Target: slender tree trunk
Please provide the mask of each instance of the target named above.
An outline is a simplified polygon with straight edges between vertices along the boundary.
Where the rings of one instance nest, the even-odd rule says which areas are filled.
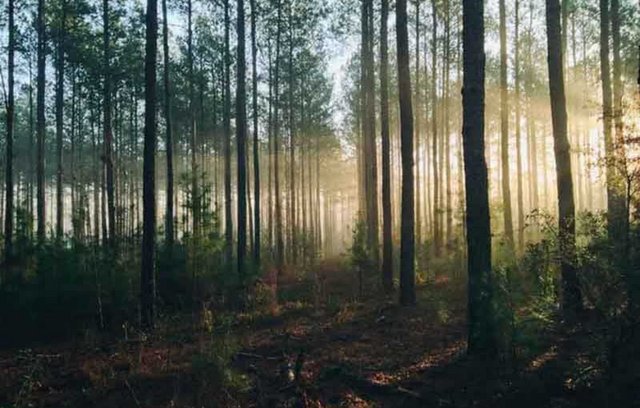
[[[104,81],[103,87],[104,143],[104,154],[106,177],[107,210],[108,222],[108,234],[107,238],[110,245],[115,247],[116,239],[116,222],[114,184],[114,161],[112,152],[113,148],[112,118],[111,103],[111,84],[110,51],[110,23],[109,0],[103,0],[103,59]]]
[[[289,236],[290,247],[289,249],[293,263],[295,264],[297,260],[297,252],[296,235],[297,231],[296,222],[296,185],[295,156],[296,138],[294,114],[294,89],[296,80],[293,68],[293,18],[291,1],[289,4],[289,45],[288,68],[288,116],[290,137],[289,174],[289,179],[290,201],[288,214],[290,231]]]
[[[241,282],[245,276],[245,258],[247,235],[247,175],[246,152],[246,136],[247,132],[246,109],[246,94],[245,29],[245,19],[244,0],[237,0],[237,36],[238,40],[237,49],[237,78],[236,101],[236,131],[237,153],[238,188],[237,219],[238,227],[237,252],[237,262],[238,272]]]
[[[613,114],[610,63],[610,49],[609,45],[610,37],[610,5],[609,0],[600,0],[600,65],[603,103],[603,124],[606,168],[607,214],[609,235],[615,242],[621,242],[621,237],[624,202],[622,191],[622,181],[620,177],[619,158],[616,152],[615,142],[612,134]]]
[[[28,162],[29,166],[28,181],[28,198],[27,202],[28,208],[28,214],[30,215],[29,226],[29,238],[33,240],[33,221],[35,218],[34,204],[35,168],[35,159],[34,161],[35,146],[34,129],[35,131],[34,110],[33,85],[32,60],[31,55],[28,60],[29,83],[28,88],[28,102],[29,106],[28,110],[29,120]]]
[[[375,136],[375,82],[373,50],[373,0],[362,0],[362,61],[361,66],[362,85],[361,89],[362,107],[362,135],[365,154],[363,158],[364,163],[365,211],[365,218],[367,226],[367,245],[372,256],[373,268],[377,270],[379,266],[378,209],[377,178],[377,160]]]
[[[409,63],[409,51],[407,21],[407,0],[396,0],[396,37],[398,72],[398,86],[400,105],[400,122],[402,165],[402,208],[400,274],[400,303],[404,305],[411,305],[415,303],[415,259],[414,196],[413,125],[412,96]]]
[[[279,137],[280,129],[279,106],[279,79],[281,35],[281,1],[278,0],[277,5],[276,49],[275,62],[274,83],[274,87],[273,91],[275,100],[274,103],[274,129],[273,134],[274,186],[275,208],[275,225],[276,247],[276,264],[279,276],[283,272],[284,260],[284,245],[282,219],[281,197],[280,186],[280,167],[279,158],[280,142]]]
[[[546,0],[546,15],[549,81],[555,157],[556,161],[558,205],[559,239],[561,257],[561,269],[563,289],[563,310],[569,316],[581,308],[581,298],[576,271],[574,266],[575,248],[575,214],[571,168],[570,147],[567,134],[567,120],[561,40],[560,13],[560,5],[558,0]]]
[[[63,170],[63,156],[64,96],[65,51],[66,33],[65,23],[66,17],[66,1],[62,1],[60,5],[61,9],[59,19],[56,70],[56,105],[55,109],[56,133],[56,151],[57,161],[56,184],[56,239],[61,240],[64,233],[64,223]]]
[[[492,296],[491,235],[488,188],[488,177],[485,156],[484,123],[485,85],[484,22],[484,0],[463,0],[463,68],[464,72],[463,87],[463,134],[465,173],[468,264],[468,350],[469,354],[492,355],[496,353],[496,345],[493,320]]]
[[[380,112],[381,123],[382,175],[382,200],[383,222],[383,238],[382,283],[383,287],[387,293],[393,291],[393,252],[392,229],[391,197],[390,148],[388,80],[388,24],[389,4],[388,0],[381,0],[380,56],[380,101],[381,105]]]
[[[513,228],[510,185],[509,146],[509,110],[507,76],[507,51],[506,28],[506,13],[505,0],[500,0],[499,6],[500,24],[500,74],[501,128],[501,164],[502,172],[501,176],[502,186],[503,218],[506,243],[511,251],[513,248]]]
[[[232,200],[231,183],[231,126],[230,122],[231,108],[231,94],[230,75],[231,63],[229,33],[230,29],[229,0],[224,0],[224,64],[224,105],[223,110],[224,144],[224,180],[225,210],[225,263],[228,270],[232,270],[233,242]]]
[[[164,90],[164,104],[166,128],[166,138],[165,142],[166,146],[166,208],[165,231],[165,239],[169,247],[172,246],[175,238],[174,227],[174,186],[173,153],[174,149],[173,142],[173,122],[171,97],[170,70],[168,34],[167,0],[162,0],[163,26],[163,52],[164,68],[163,72]]]
[[[522,156],[521,107],[521,92],[520,69],[520,55],[519,32],[520,0],[515,0],[515,8],[514,12],[515,18],[515,36],[514,40],[515,48],[514,66],[515,84],[515,122],[516,132],[517,190],[518,216],[518,249],[520,253],[524,246],[524,210]]]
[[[45,107],[45,83],[46,37],[44,17],[45,7],[45,0],[38,0],[37,21],[37,33],[38,37],[37,46],[37,77],[36,106],[37,160],[37,216],[38,220],[37,225],[37,233],[38,243],[42,245],[46,237],[46,216],[45,193]]]
[[[195,237],[200,235],[201,219],[201,198],[199,190],[197,160],[197,153],[198,147],[196,122],[195,113],[196,112],[194,83],[195,79],[194,72],[193,42],[192,5],[192,0],[187,0],[187,60],[189,76],[188,80],[189,98],[189,132],[191,160],[191,177],[192,219],[192,231]],[[225,7],[228,8],[228,0],[226,0]]]
[[[143,186],[143,227],[142,250],[141,283],[140,293],[141,301],[141,314],[143,327],[152,328],[154,323],[155,272],[156,210],[155,162],[157,138],[156,117],[157,94],[156,87],[156,66],[158,22],[157,15],[157,0],[147,0],[146,23],[145,74],[145,118],[144,141]]]
[[[613,118],[615,130],[615,136],[613,140],[613,147],[616,173],[616,203],[615,207],[616,211],[616,225],[618,242],[622,244],[621,248],[626,248],[626,243],[628,239],[629,223],[625,193],[627,189],[625,178],[627,171],[627,166],[625,150],[624,130],[623,95],[621,45],[621,39],[620,28],[621,24],[620,13],[620,0],[611,0],[611,28],[613,59]],[[628,254],[624,253],[624,259],[626,260]]]
[[[526,70],[526,89],[528,96],[527,107],[527,113],[528,149],[530,153],[529,168],[529,177],[531,181],[531,206],[535,209],[539,209],[538,165],[537,139],[535,133],[535,119],[532,104],[533,95],[532,97],[534,79],[532,66],[533,42],[531,39],[533,35],[533,25],[534,5],[533,0],[530,0],[529,7],[529,20],[528,35],[529,39],[527,47]]]
[[[431,119],[432,129],[432,154],[431,158],[432,162],[433,182],[433,215],[432,219],[433,223],[433,235],[434,255],[439,258],[442,248],[442,238],[440,220],[440,177],[438,163],[438,157],[439,153],[438,144],[438,121],[437,116],[438,114],[437,105],[437,15],[436,0],[432,0],[432,39],[431,68],[432,72],[431,79],[431,99],[432,115]]]
[[[420,68],[420,4],[421,0],[415,0],[415,7],[416,20],[415,33],[415,86],[412,90],[414,91],[414,99],[412,105],[415,112],[414,129],[415,127],[414,144],[414,153],[416,165],[414,181],[415,187],[415,217],[416,239],[419,246],[422,241],[421,186],[420,156],[421,128],[420,95],[421,91]]]
[[[14,74],[15,62],[14,58],[16,45],[15,32],[15,5],[14,0],[8,0],[8,94],[6,104],[6,147],[5,196],[6,203],[5,205],[4,242],[4,259],[6,264],[11,262],[13,254],[13,235],[14,201],[14,188],[13,167],[14,155],[13,151],[14,135],[14,109],[15,105],[14,96]]]
[[[260,153],[258,119],[258,92],[257,55],[256,32],[256,23],[257,15],[256,0],[250,0],[251,12],[251,42],[252,64],[252,92],[253,146],[254,187],[254,249],[253,253],[254,267],[259,269],[261,256],[261,201],[259,155]]]
[[[444,161],[446,192],[445,199],[446,221],[446,231],[445,250],[449,251],[452,241],[452,228],[453,220],[452,207],[451,174],[451,151],[450,112],[450,33],[451,29],[450,18],[450,4],[449,0],[445,0],[444,4],[445,10],[445,42],[444,65],[444,87],[443,91],[444,109],[444,133],[443,137],[444,147]]]

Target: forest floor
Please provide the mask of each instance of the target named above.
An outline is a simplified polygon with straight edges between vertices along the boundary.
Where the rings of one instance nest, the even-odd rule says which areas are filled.
[[[347,295],[335,294],[335,299],[320,309],[305,303],[293,301],[282,304],[278,311],[256,315],[234,315],[223,324],[214,323],[212,330],[193,329],[190,316],[165,320],[153,336],[145,339],[130,333],[127,340],[98,338],[30,348],[0,351],[0,407],[155,407],[264,406],[317,407],[334,406],[357,407],[381,406],[452,407],[565,407],[605,406],[607,398],[596,380],[598,369],[590,355],[587,333],[564,332],[553,328],[541,334],[540,352],[512,363],[475,361],[465,357],[465,286],[441,277],[419,288],[417,307],[403,308],[391,300],[349,301]],[[212,316],[215,323],[224,319]]]

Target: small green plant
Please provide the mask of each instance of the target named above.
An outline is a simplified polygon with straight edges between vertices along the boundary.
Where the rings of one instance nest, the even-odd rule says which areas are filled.
[[[358,296],[362,297],[366,278],[365,273],[372,270],[374,265],[374,259],[373,254],[367,240],[367,226],[363,217],[359,216],[358,217],[352,236],[352,245],[350,249],[350,263],[356,275],[358,290]]]

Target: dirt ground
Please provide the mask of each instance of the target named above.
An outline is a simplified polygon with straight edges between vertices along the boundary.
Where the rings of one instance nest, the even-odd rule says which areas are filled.
[[[258,315],[239,315],[221,326],[219,316],[209,315],[210,331],[193,328],[190,316],[163,319],[160,329],[148,339],[133,330],[124,337],[107,339],[94,337],[89,333],[82,339],[61,344],[0,351],[0,407],[253,407],[375,407],[564,407],[605,406],[610,400],[597,381],[583,380],[597,377],[581,339],[586,335],[553,330],[541,335],[547,341],[544,350],[531,358],[517,361],[475,361],[465,357],[465,299],[464,284],[441,279],[420,287],[417,307],[403,309],[391,300],[356,302],[338,297],[320,309],[304,303],[290,302],[281,305],[277,312]],[[198,364],[204,351],[214,348],[215,343],[222,362]],[[584,367],[591,367],[590,372],[579,374]]]

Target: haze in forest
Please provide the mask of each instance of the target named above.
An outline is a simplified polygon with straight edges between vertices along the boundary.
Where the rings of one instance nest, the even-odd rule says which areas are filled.
[[[640,272],[640,4],[635,0],[136,0],[4,0],[0,14],[0,152],[0,406],[269,406],[629,406],[637,404]]]

